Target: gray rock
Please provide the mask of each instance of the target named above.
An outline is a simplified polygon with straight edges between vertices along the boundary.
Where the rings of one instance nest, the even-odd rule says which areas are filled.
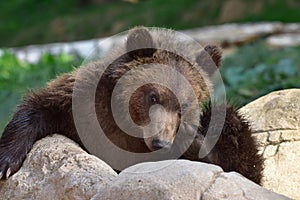
[[[264,177],[262,182],[263,186],[273,191],[290,197],[296,199],[300,199],[300,195],[299,191],[300,185],[300,123],[300,89],[290,89],[271,93],[252,102],[239,110],[251,121],[251,126],[256,133],[254,134],[259,142],[260,146],[261,152],[266,160],[265,163]]]
[[[285,33],[300,33],[300,23],[286,23],[288,24],[284,24],[284,26],[282,32]]]
[[[88,154],[72,141],[64,136],[54,135],[55,136],[45,138],[37,142],[29,154],[20,170],[7,180],[0,182],[0,199],[90,199],[99,191],[101,187],[113,180],[117,175],[108,165],[96,157]]]
[[[289,33],[274,35],[267,38],[266,41],[267,45],[271,46],[272,47],[288,47],[300,45],[300,32],[298,33]]]
[[[204,200],[221,199],[251,199],[255,200],[276,199],[289,199],[285,197],[272,192],[265,189],[236,173],[224,173],[220,167],[214,165],[183,160],[170,160],[166,161],[143,163],[130,167],[121,172],[116,180],[103,187],[99,194],[92,199],[109,200],[127,199],[134,200],[154,200],[158,199],[171,200],[177,200],[181,199],[188,200],[200,199]]]

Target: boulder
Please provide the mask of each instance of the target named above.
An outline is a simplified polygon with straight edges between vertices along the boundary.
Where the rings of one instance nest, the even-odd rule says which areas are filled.
[[[266,199],[283,200],[288,198],[265,189],[238,174],[234,172],[228,173],[224,173],[220,167],[214,165],[184,160],[171,160],[156,162],[143,163],[127,168],[118,175],[106,164],[98,158],[88,154],[72,141],[64,136],[54,135],[38,141],[28,155],[23,165],[19,171],[7,180],[1,180],[0,185],[1,199],[83,199],[106,200],[129,199],[133,200],[138,199],[162,199],[166,200],[187,199],[248,199]]]
[[[240,112],[245,115],[247,119],[251,121],[251,126],[255,133],[254,135],[257,139],[260,145],[260,150],[266,160],[265,161],[264,177],[262,182],[263,186],[273,191],[290,197],[296,199],[300,199],[300,195],[299,191],[300,185],[300,123],[300,89],[290,89],[271,93],[252,102],[240,109]]]
[[[58,135],[53,135],[36,142],[19,171],[7,180],[2,180],[0,183],[0,199],[90,199],[99,191],[101,187],[113,180],[117,175],[108,165],[96,157],[88,154],[74,142],[64,136]]]
[[[168,161],[151,162],[138,164],[128,168],[121,172],[116,180],[103,187],[99,194],[92,199],[97,200],[119,200],[123,199],[138,200],[142,199],[153,200],[157,199],[172,200],[189,200],[200,199],[204,200],[235,199],[243,200],[244,199],[263,200],[267,199],[278,200],[288,199],[288,198],[265,189],[234,172],[226,173],[219,167],[214,165],[198,162],[183,160],[166,160]]]

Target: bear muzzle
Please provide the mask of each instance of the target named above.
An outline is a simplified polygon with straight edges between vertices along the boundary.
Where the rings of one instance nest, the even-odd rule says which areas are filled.
[[[164,148],[167,150],[168,148],[169,150],[172,144],[171,142],[163,140],[155,139],[153,140],[152,141],[152,150],[156,151],[157,150]]]

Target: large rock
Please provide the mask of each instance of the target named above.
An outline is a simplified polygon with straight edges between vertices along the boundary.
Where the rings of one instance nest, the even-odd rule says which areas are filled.
[[[288,199],[288,198],[265,189],[234,172],[230,173],[224,173],[220,167],[214,165],[183,160],[170,160],[166,161],[143,163],[130,167],[121,172],[116,180],[103,187],[99,194],[92,199],[97,200],[119,200],[123,199],[138,200],[142,199],[147,200],[154,200],[158,199],[171,200],[192,200],[196,199],[209,200],[232,199],[246,200],[263,200],[270,199],[275,200]]]
[[[290,89],[271,93],[252,102],[247,105],[240,110],[251,122],[251,125],[260,144],[261,152],[266,160],[263,181],[263,186],[275,192],[280,193],[295,199],[300,199],[300,195],[299,191],[300,185],[300,109],[300,89]]]
[[[54,135],[55,136],[45,138],[37,142],[29,154],[20,170],[14,175],[7,180],[0,181],[0,199],[90,199],[99,191],[101,187],[113,180],[117,175],[108,165],[96,157],[88,154],[72,141],[64,136]]]

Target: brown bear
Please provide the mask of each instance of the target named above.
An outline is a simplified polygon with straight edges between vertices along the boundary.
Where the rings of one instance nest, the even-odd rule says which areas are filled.
[[[62,75],[49,83],[47,87],[25,97],[12,118],[6,127],[0,140],[0,176],[3,180],[18,171],[35,141],[54,133],[64,134],[89,150],[84,141],[89,135],[83,136],[79,132],[92,132],[93,123],[98,123],[109,141],[122,150],[136,154],[160,151],[164,154],[174,151],[178,151],[182,158],[216,164],[220,166],[226,171],[236,171],[257,183],[261,181],[263,165],[263,159],[258,153],[257,147],[248,124],[237,112],[234,108],[225,104],[217,104],[211,103],[212,85],[211,77],[215,70],[212,65],[220,66],[221,58],[221,52],[217,46],[206,46],[203,50],[197,49],[172,35],[170,31],[155,29],[149,30],[143,27],[138,27],[129,31],[126,42],[117,47],[104,58],[98,61],[90,63],[71,73]],[[208,150],[207,154],[203,157],[199,156],[200,148],[205,145],[204,139],[209,131],[209,127],[212,127],[212,135],[220,136],[212,150]],[[225,109],[224,124],[211,123],[212,111],[213,107],[215,111]],[[128,126],[130,134],[120,127],[129,125],[130,119],[137,126],[136,130]],[[89,112],[95,110],[96,121]],[[74,108],[82,117],[77,118]],[[191,87],[186,89],[186,80]],[[103,147],[103,152],[112,150]],[[144,83],[139,86],[134,85],[139,82]],[[87,113],[85,108],[90,108]],[[85,128],[80,128],[83,123]],[[129,115],[124,114],[127,110]],[[120,88],[115,92],[116,87]],[[199,116],[196,120],[194,116]],[[174,146],[179,148],[174,150]]]

